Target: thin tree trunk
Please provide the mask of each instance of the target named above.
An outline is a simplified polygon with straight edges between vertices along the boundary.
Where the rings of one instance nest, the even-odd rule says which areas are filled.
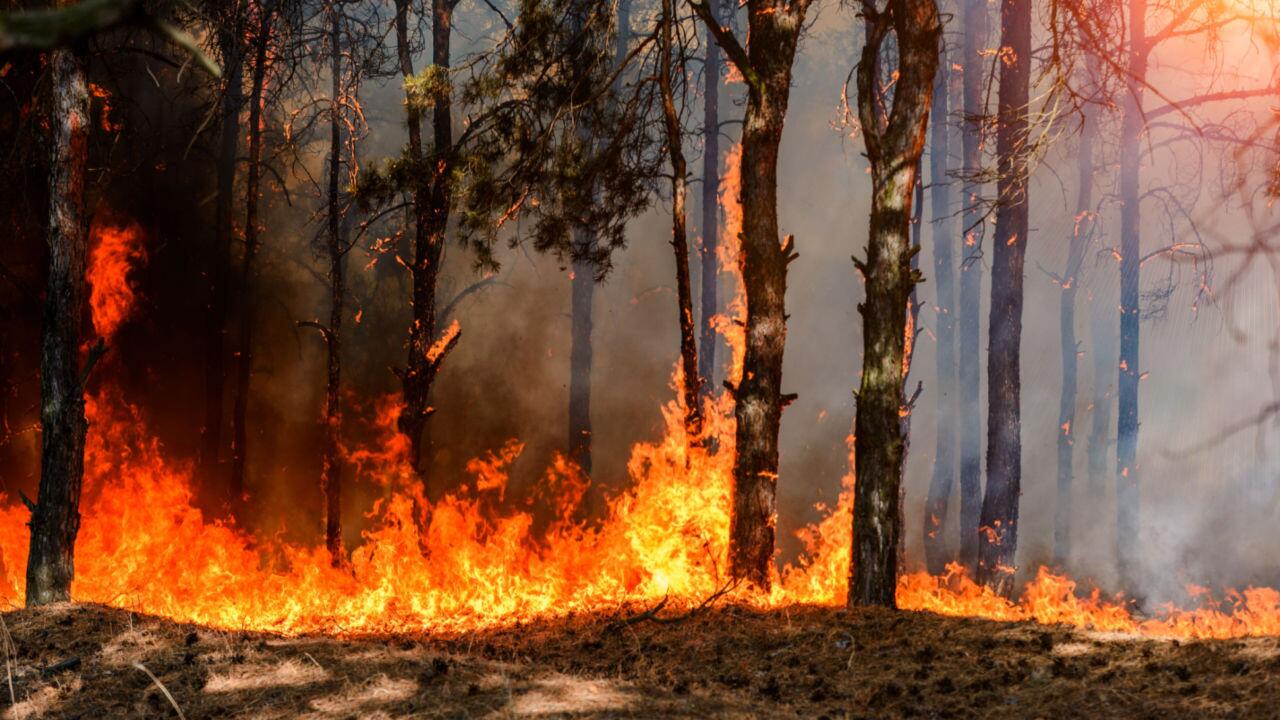
[[[1069,243],[1068,257],[1061,281],[1060,321],[1062,377],[1057,436],[1057,500],[1055,505],[1054,560],[1059,567],[1065,567],[1070,557],[1074,440],[1076,433],[1075,412],[1077,400],[1078,370],[1078,346],[1075,333],[1075,303],[1079,282],[1079,273],[1092,230],[1093,148],[1097,127],[1096,115],[1091,108],[1086,108],[1077,159],[1078,189],[1076,218],[1073,233]]]
[[[952,557],[943,533],[956,472],[957,411],[956,385],[955,244],[948,171],[950,133],[949,102],[950,72],[945,57],[940,63],[934,89],[929,152],[936,325],[937,348],[936,365],[936,448],[932,475],[924,511],[924,547],[927,569],[931,574],[941,574]]]
[[[267,54],[275,11],[274,4],[260,6],[261,17],[256,41],[250,100],[249,125],[249,158],[246,185],[245,246],[239,284],[242,307],[236,354],[238,359],[235,398],[233,410],[232,468],[229,494],[233,509],[244,501],[247,457],[247,413],[251,390],[253,351],[253,335],[256,303],[251,300],[255,259],[260,245],[258,223],[262,146],[262,109],[267,63]]]
[[[37,502],[32,510],[30,547],[26,581],[26,604],[32,606],[69,600],[74,570],[73,552],[80,521],[80,503],[87,424],[84,413],[83,380],[79,364],[81,312],[84,304],[87,245],[85,194],[89,116],[89,98],[82,57],[72,49],[56,49],[49,54],[52,92],[51,124],[49,258],[41,353],[41,412],[42,442],[41,475]]]
[[[986,69],[983,53],[986,49],[989,20],[987,3],[983,0],[966,0],[964,12],[963,52],[963,111],[966,129],[962,134],[963,211],[962,216],[964,246],[962,251],[958,313],[960,464],[960,563],[972,573],[976,571],[978,556],[978,531],[982,505],[981,410],[980,398],[982,358],[980,352],[980,325],[984,224],[984,211],[981,205],[982,184],[977,178],[982,169],[982,142],[986,109],[983,82]]]
[[[672,246],[675,254],[680,338],[681,365],[683,376],[683,400],[685,407],[685,429],[690,440],[698,440],[702,430],[698,357],[693,309],[685,210],[687,165],[682,146],[683,139],[680,119],[675,103],[671,79],[673,43],[672,38],[675,20],[674,0],[663,0],[660,57],[659,82],[666,126],[666,137],[672,172]]]
[[[978,580],[1007,596],[1012,592],[1021,486],[1020,399],[1020,354],[1023,299],[1023,273],[1028,231],[1028,112],[1031,50],[1031,0],[1003,0],[1001,12],[1001,46],[1010,50],[1008,59],[1001,63],[997,121],[998,199],[993,255],[988,362],[988,416],[987,481],[982,510],[978,573]]]
[[[205,341],[205,420],[203,429],[200,460],[201,470],[206,483],[218,479],[221,463],[225,376],[225,338],[229,292],[228,283],[235,200],[235,184],[240,127],[239,116],[244,99],[242,86],[243,60],[242,39],[238,20],[219,34],[225,77],[225,85],[221,99],[219,147],[216,164],[217,177],[213,247],[208,273],[209,285],[209,310],[206,316]],[[232,486],[228,483],[228,500]]]
[[[1112,384],[1117,366],[1116,347],[1117,314],[1115,304],[1101,301],[1096,297],[1091,297],[1090,325],[1091,335],[1090,353],[1093,363],[1092,415],[1088,446],[1089,495],[1093,503],[1102,502],[1108,475],[1107,459],[1111,442],[1111,421],[1113,405]]]
[[[333,564],[338,565],[345,560],[341,524],[341,478],[342,468],[340,454],[341,415],[340,398],[341,352],[341,330],[345,292],[344,251],[342,235],[339,187],[342,145],[341,120],[341,71],[340,16],[336,7],[331,6],[330,48],[331,54],[332,96],[330,102],[330,146],[328,196],[328,241],[331,312],[326,334],[327,346],[327,377],[324,413],[325,435],[322,452],[322,488],[325,498],[325,539]]]
[[[712,34],[708,29],[704,56],[703,176],[701,206],[702,216],[701,220],[702,240],[699,251],[701,275],[699,373],[703,380],[702,391],[708,396],[714,394],[719,386],[715,379],[718,336],[713,320],[719,312],[718,287],[719,266],[718,253],[720,226],[720,206],[718,192],[720,184],[720,141],[719,92],[721,80],[720,50]],[[718,0],[710,6],[718,23],[724,15]]]
[[[873,189],[866,262],[854,260],[865,281],[866,300],[858,307],[863,321],[863,364],[855,424],[855,490],[853,528],[853,556],[848,604],[896,607],[896,586],[901,519],[900,502],[907,441],[904,413],[910,413],[902,388],[909,367],[910,299],[921,274],[911,264],[919,248],[911,242],[911,219],[939,55],[940,24],[935,0],[890,0],[882,15],[864,15],[868,37],[857,69],[859,113],[871,167]],[[892,31],[897,47],[897,65],[892,107],[885,116],[880,110],[881,49]]]
[[[591,373],[593,352],[591,341],[593,321],[592,317],[595,279],[593,266],[588,260],[580,259],[572,262],[571,297],[571,339],[568,423],[569,458],[589,477],[592,471],[592,431],[590,411]],[[597,242],[594,233],[583,229],[574,229],[574,243],[579,249],[576,254],[588,255]]]
[[[1145,29],[1147,5],[1146,0],[1130,0],[1128,22],[1130,31],[1127,86],[1124,94],[1120,146],[1121,249],[1120,276],[1120,336],[1118,382],[1117,445],[1117,563],[1122,581],[1133,581],[1139,557],[1138,530],[1140,497],[1137,452],[1139,422],[1138,399],[1140,368],[1140,256],[1141,251],[1140,180],[1140,146],[1144,125],[1142,102],[1148,55]]]
[[[413,315],[409,336],[408,360],[402,379],[405,406],[399,420],[399,430],[410,438],[412,463],[416,469],[422,470],[425,438],[424,430],[433,411],[429,405],[432,387],[445,353],[430,353],[437,334],[436,295],[451,202],[450,176],[453,144],[451,98],[447,96],[436,98],[432,118],[434,161],[428,169],[423,150],[420,111],[411,103],[406,103],[406,122],[408,130],[410,158],[422,177],[413,190],[414,260],[411,266]],[[450,68],[452,5],[451,0],[432,0],[432,63],[441,68]],[[409,0],[397,0],[396,30],[398,58],[403,77],[407,79],[414,75],[408,35]]]

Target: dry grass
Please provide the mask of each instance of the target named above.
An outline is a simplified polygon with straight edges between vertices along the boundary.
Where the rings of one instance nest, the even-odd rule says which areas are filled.
[[[1184,643],[1144,640],[1028,625],[942,618],[926,614],[799,608],[763,614],[736,607],[713,610],[674,624],[616,623],[617,617],[580,617],[452,637],[282,638],[258,634],[217,632],[100,607],[66,605],[3,615],[14,694],[0,693],[5,717],[120,718],[184,716],[188,718],[627,717],[1088,717],[1280,717],[1280,639]],[[75,656],[78,667],[51,673],[42,670]]]

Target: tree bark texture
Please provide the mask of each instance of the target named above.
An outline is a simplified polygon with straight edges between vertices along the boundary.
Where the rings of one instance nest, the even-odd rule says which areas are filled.
[[[865,281],[866,300],[859,306],[863,327],[863,364],[855,424],[855,490],[853,528],[853,554],[848,604],[894,607],[901,528],[900,500],[906,447],[904,414],[910,413],[902,391],[907,365],[908,314],[911,295],[921,276],[911,265],[918,248],[913,246],[910,235],[913,206],[939,58],[940,24],[935,0],[891,0],[881,12],[864,5],[867,38],[857,70],[858,109],[871,170],[873,191],[866,261],[854,260]],[[883,46],[890,37],[896,39],[897,65],[891,108],[882,113],[880,79]]]
[[[936,357],[936,439],[934,463],[924,510],[923,542],[928,572],[940,575],[952,557],[943,533],[956,473],[956,447],[958,426],[956,341],[955,235],[948,172],[950,133],[949,101],[950,70],[945,55],[939,64],[934,88],[929,147],[930,185],[937,352]]]
[[[86,295],[85,279],[88,245],[85,200],[89,122],[89,96],[82,56],[75,50],[62,48],[49,53],[52,94],[50,125],[52,133],[49,185],[49,258],[41,348],[41,475],[37,499],[31,518],[31,536],[26,577],[26,602],[28,607],[69,600],[74,571],[74,548],[80,522],[79,508],[84,466],[86,423],[81,372],[79,361],[81,317]]]
[[[1001,11],[1001,47],[1010,55],[1001,62],[996,134],[998,171],[997,188],[998,201],[993,249],[988,361],[988,421],[987,480],[981,516],[978,579],[1007,597],[1012,591],[1016,553],[1021,476],[1020,357],[1022,322],[1024,265],[1028,231],[1028,114],[1031,50],[1031,0],[1003,0]]]

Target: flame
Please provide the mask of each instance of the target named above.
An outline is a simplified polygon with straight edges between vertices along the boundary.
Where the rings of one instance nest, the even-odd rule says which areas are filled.
[[[304,545],[259,535],[205,516],[195,505],[191,467],[168,458],[139,410],[108,388],[87,399],[88,431],[81,530],[77,541],[74,598],[224,629],[247,629],[291,635],[466,631],[582,612],[615,612],[620,604],[668,602],[693,606],[731,586],[725,576],[734,448],[733,402],[726,392],[708,401],[704,431],[715,443],[691,442],[676,398],[662,406],[665,431],[657,440],[634,445],[628,464],[630,488],[608,501],[603,521],[588,527],[577,518],[588,480],[564,457],[554,459],[530,504],[517,507],[506,498],[510,470],[525,448],[515,439],[468,464],[466,481],[440,500],[429,501],[408,461],[409,441],[395,430],[401,406],[391,397],[372,404],[372,422],[380,438],[366,447],[342,449],[359,480],[385,488],[367,515],[368,526],[344,567],[335,568],[323,544]],[[1011,601],[972,581],[954,564],[943,576],[909,573],[898,579],[897,601],[903,609],[1168,637],[1217,638],[1280,634],[1280,592],[1265,587],[1230,593],[1220,605],[1202,588],[1190,589],[1199,606],[1189,610],[1167,607],[1155,618],[1139,618],[1122,597],[1103,599],[1098,589],[1082,596],[1074,581],[1041,568],[1018,600]],[[764,609],[799,603],[837,605],[845,600],[851,560],[853,473],[849,470],[835,508],[822,508],[823,520],[798,532],[805,549],[801,561],[779,570],[769,594],[733,587],[725,599]],[[121,258],[139,259],[135,232],[101,231],[95,258],[95,291],[110,287],[113,301],[95,301],[95,328],[108,333],[126,316],[133,296]],[[0,508],[0,604],[16,605],[24,595],[29,513],[15,502]],[[739,208],[727,204],[730,230]],[[740,369],[741,343],[732,361]]]
[[[87,278],[91,290],[89,299],[94,329],[99,336],[110,339],[132,312],[137,300],[136,293],[130,274],[134,267],[146,259],[141,230],[136,224],[94,226],[91,235],[91,249]]]
[[[712,324],[725,339],[730,348],[730,364],[726,379],[735,386],[741,381],[745,351],[746,304],[742,292],[742,276],[740,263],[743,216],[740,196],[741,190],[741,144],[734,144],[726,154],[724,171],[722,175],[718,196],[724,215],[723,239],[717,245],[717,259],[722,273],[730,274],[734,278],[736,291],[727,305],[725,313],[712,317]]]

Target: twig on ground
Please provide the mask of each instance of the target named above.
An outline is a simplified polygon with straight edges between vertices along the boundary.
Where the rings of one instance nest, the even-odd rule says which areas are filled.
[[[133,666],[146,674],[160,690],[170,703],[177,713],[180,720],[185,720],[185,716],[181,709],[172,695],[160,680],[144,665],[140,662],[134,662]]]

